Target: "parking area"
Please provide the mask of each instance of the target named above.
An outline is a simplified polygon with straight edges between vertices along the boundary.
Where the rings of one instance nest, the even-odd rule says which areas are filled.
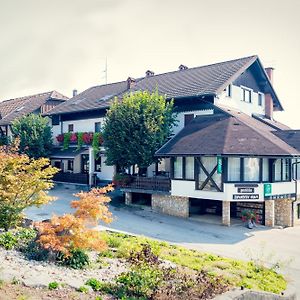
[[[250,230],[244,227],[241,223],[228,227],[213,223],[206,222],[205,219],[196,221],[191,218],[187,219],[158,214],[153,212],[136,207],[131,208],[121,204],[119,201],[114,200],[110,207],[114,217],[114,222],[107,226],[100,225],[99,228],[105,228],[129,233],[133,234],[142,235],[182,245],[191,248],[203,251],[207,251],[224,256],[247,260],[259,258],[270,263],[281,260],[286,262],[286,266],[283,270],[291,280],[292,284],[298,288],[300,297],[300,252],[299,248],[300,240],[300,227],[296,227],[283,229],[273,229],[263,226]],[[79,190],[71,186],[62,186],[57,187],[51,191],[51,195],[58,197],[58,200],[40,208],[31,208],[26,211],[27,217],[36,220],[48,219],[53,214],[61,215],[72,211],[69,206],[70,201],[76,198],[72,195]]]

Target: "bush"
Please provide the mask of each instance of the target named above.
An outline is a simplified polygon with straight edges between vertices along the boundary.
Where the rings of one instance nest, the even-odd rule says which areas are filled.
[[[26,258],[30,260],[43,261],[49,260],[48,259],[50,254],[48,250],[40,246],[41,245],[35,242],[36,241],[31,241],[27,246],[27,247],[22,249]]]
[[[26,229],[22,228],[17,230],[7,232],[0,234],[0,246],[6,249],[6,250],[10,250],[14,248],[16,248],[20,250],[27,247],[27,246],[31,241],[35,239],[36,235],[36,231],[32,229]]]
[[[0,246],[6,249],[6,250],[10,250],[14,248],[17,244],[18,241],[16,236],[11,232],[5,232],[0,235]]]
[[[85,284],[91,287],[94,291],[98,291],[102,290],[103,286],[103,283],[100,281],[94,278],[90,278],[92,279],[87,280]]]
[[[79,292],[84,293],[88,293],[89,291],[89,289],[85,286],[81,286],[76,290]]]
[[[51,290],[57,289],[59,287],[59,283],[55,281],[54,282],[50,282],[48,285],[48,289]]]
[[[143,297],[147,299],[150,298],[154,290],[158,288],[162,283],[163,273],[160,269],[147,266],[147,265],[132,268],[129,272],[121,274],[118,278],[116,282],[121,284],[121,289],[124,294],[121,296],[126,296]]]
[[[62,265],[75,269],[82,269],[90,264],[89,256],[82,250],[80,249],[73,249],[70,251],[70,255],[66,255],[62,253],[60,253],[57,257],[57,261]]]

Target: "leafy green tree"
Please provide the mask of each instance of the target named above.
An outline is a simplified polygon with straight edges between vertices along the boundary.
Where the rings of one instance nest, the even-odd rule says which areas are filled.
[[[30,157],[36,158],[43,157],[47,157],[50,153],[52,146],[52,135],[51,128],[48,124],[48,120],[40,115],[33,114],[29,114],[20,118],[13,122],[12,127],[12,132],[15,139],[17,136],[20,140],[20,152],[27,154]]]
[[[158,91],[151,93],[144,91],[139,91],[125,96],[122,101],[115,100],[112,105],[107,114],[103,132],[104,145],[107,157],[106,164],[111,165],[117,165],[123,169],[131,166],[137,164],[140,169],[144,169],[156,161],[154,154],[166,141],[171,133],[172,127],[175,123],[175,116],[173,112],[173,101],[167,101],[165,96],[159,95]]]

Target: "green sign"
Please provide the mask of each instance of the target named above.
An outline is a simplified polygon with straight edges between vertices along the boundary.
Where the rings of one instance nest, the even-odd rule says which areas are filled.
[[[264,185],[264,196],[268,196],[272,194],[272,185],[269,183],[265,184]]]
[[[217,157],[217,172],[218,174],[222,174],[222,157]]]

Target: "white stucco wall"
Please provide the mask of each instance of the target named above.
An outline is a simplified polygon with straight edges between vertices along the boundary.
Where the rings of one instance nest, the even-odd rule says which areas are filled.
[[[254,187],[254,193],[259,195],[259,199],[249,199],[245,200],[237,199],[233,199],[233,194],[239,194],[236,187],[234,183],[228,183],[224,184],[224,191],[220,192],[196,190],[195,187],[195,181],[177,180],[171,180],[171,196],[181,196],[186,197],[203,199],[220,200],[224,200],[233,202],[236,201],[240,202],[242,201],[251,202],[255,202],[264,201],[264,183],[258,183],[258,187]],[[272,191],[271,195],[291,194],[295,193],[295,182],[278,182],[276,183],[271,183],[272,187]],[[298,196],[300,193],[300,180],[297,182],[298,186]],[[245,187],[247,184],[245,182]],[[242,185],[244,184],[240,183]]]
[[[74,132],[94,132],[95,130],[95,123],[97,122],[101,122],[102,127],[103,125],[104,118],[102,117],[100,118],[96,118],[80,120],[66,121],[63,122],[63,133],[68,132],[68,126],[69,124],[73,124],[74,126]]]
[[[107,166],[105,163],[106,157],[105,155],[101,155],[101,172],[95,172],[95,173],[100,180],[107,180],[111,181],[113,178],[115,170],[114,166]]]
[[[242,101],[242,88],[237,86],[232,85],[232,96],[230,97],[226,96],[226,92],[225,91],[223,92],[215,98],[215,103],[218,104],[224,105],[228,107],[231,107],[241,111],[249,115],[251,115],[254,113],[264,115],[265,113],[265,101],[264,96],[262,93],[263,97],[262,106],[258,106],[258,93],[256,93],[252,91],[252,96],[251,98],[252,102],[250,103]]]

